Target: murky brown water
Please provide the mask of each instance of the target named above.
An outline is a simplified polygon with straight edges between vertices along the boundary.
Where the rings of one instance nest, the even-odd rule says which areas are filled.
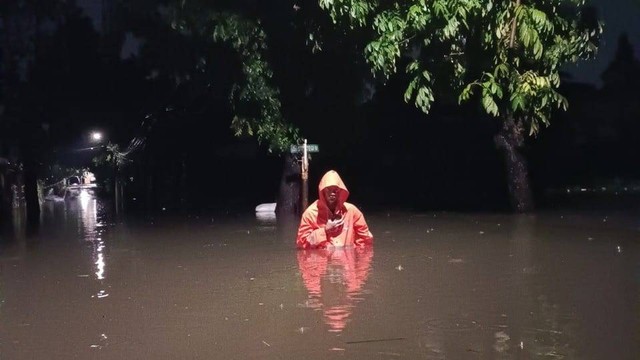
[[[373,249],[350,249],[300,252],[294,249],[294,228],[277,228],[270,222],[249,217],[199,218],[145,222],[113,222],[103,215],[94,199],[82,198],[75,202],[48,204],[39,236],[28,237],[17,234],[0,245],[0,359],[398,359],[640,359],[640,217],[617,214],[546,213],[533,216],[450,214],[366,213],[376,240]]]

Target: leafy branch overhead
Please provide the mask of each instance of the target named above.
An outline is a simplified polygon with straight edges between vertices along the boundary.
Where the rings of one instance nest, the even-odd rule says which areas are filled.
[[[233,48],[239,59],[242,76],[232,87],[229,98],[234,114],[231,126],[236,136],[248,135],[255,136],[260,143],[267,143],[270,151],[285,151],[291,143],[297,142],[300,137],[298,129],[284,120],[281,110],[280,94],[278,89],[272,84],[273,73],[263,55],[267,51],[266,36],[259,22],[247,19],[240,15],[227,12],[205,11],[201,9],[188,8],[184,0],[176,7],[172,17],[172,27],[187,36],[195,34],[212,42],[226,44]]]
[[[484,0],[416,0],[398,1],[354,0],[319,0],[320,7],[327,11],[333,22],[351,30],[368,29],[370,34],[363,54],[374,72],[386,79],[398,72],[398,63],[408,61],[404,71],[411,77],[404,96],[406,102],[412,102],[427,114],[434,100],[434,88],[437,83],[456,93],[460,102],[477,99],[488,114],[495,116],[513,115],[525,121],[530,134],[536,134],[542,126],[548,126],[551,112],[557,108],[567,109],[567,100],[557,90],[560,85],[560,70],[564,65],[588,58],[595,54],[603,25],[585,15],[585,0],[506,1]]]

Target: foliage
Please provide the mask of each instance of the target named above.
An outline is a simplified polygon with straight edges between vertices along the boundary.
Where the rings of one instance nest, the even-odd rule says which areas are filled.
[[[563,65],[587,58],[595,54],[602,25],[594,21],[589,25],[583,16],[584,0],[503,1],[489,0],[414,0],[385,2],[374,0],[319,0],[319,6],[328,12],[333,22],[353,31],[370,30],[370,35],[363,53],[373,72],[387,79],[396,73],[400,61],[408,61],[405,70],[410,79],[404,95],[406,102],[412,102],[427,114],[433,102],[435,85],[440,85],[456,93],[460,102],[477,99],[487,113],[493,116],[513,116],[523,120],[530,134],[536,134],[542,125],[549,125],[549,118],[554,108],[567,109],[567,101],[557,90],[560,84],[560,70]]]
[[[92,161],[95,166],[105,165],[122,170],[127,164],[132,162],[131,155],[139,149],[143,147],[145,142],[145,137],[134,137],[129,143],[126,149],[122,150],[119,144],[115,144],[110,142],[104,146],[105,151],[101,152],[98,156],[94,157]]]
[[[251,20],[237,13],[214,10],[183,1],[172,8],[170,16],[172,27],[185,36],[198,36],[211,42],[227,44],[233,49],[239,60],[242,77],[236,81],[231,90],[229,97],[235,116],[230,124],[236,136],[248,135],[257,137],[258,142],[267,142],[270,151],[286,151],[291,143],[297,142],[300,137],[298,129],[285,121],[281,111],[280,92],[272,83],[273,73],[265,57],[267,49],[266,35],[259,22]],[[208,62],[206,57],[202,55],[197,65],[200,72],[204,72]]]

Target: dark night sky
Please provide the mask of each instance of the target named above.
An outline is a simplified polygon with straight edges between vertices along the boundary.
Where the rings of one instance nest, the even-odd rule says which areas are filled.
[[[600,85],[600,76],[607,66],[612,60],[616,50],[618,36],[625,32],[629,35],[629,38],[635,49],[636,57],[640,58],[640,0],[592,0],[588,3],[595,5],[598,10],[600,18],[605,22],[605,28],[599,53],[596,59],[580,62],[578,65],[569,67],[567,70],[573,75],[575,80]],[[86,12],[93,20],[96,28],[100,29],[101,25],[101,11],[102,5],[105,0],[77,0],[79,5],[84,8]]]
[[[601,44],[597,58],[589,61],[580,62],[577,66],[573,66],[568,69],[573,75],[575,80],[583,82],[587,82],[600,85],[600,76],[614,57],[617,46],[618,37],[623,33],[627,32],[630,42],[634,46],[636,58],[640,58],[640,0],[593,0],[589,2],[597,7],[599,16],[605,23],[604,31]]]

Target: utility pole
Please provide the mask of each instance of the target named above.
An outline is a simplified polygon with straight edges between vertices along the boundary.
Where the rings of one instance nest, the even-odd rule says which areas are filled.
[[[308,167],[309,165],[308,160],[307,143],[307,139],[304,139],[303,148],[303,155],[301,163],[302,190],[302,204],[301,211],[304,212],[308,206]]]

